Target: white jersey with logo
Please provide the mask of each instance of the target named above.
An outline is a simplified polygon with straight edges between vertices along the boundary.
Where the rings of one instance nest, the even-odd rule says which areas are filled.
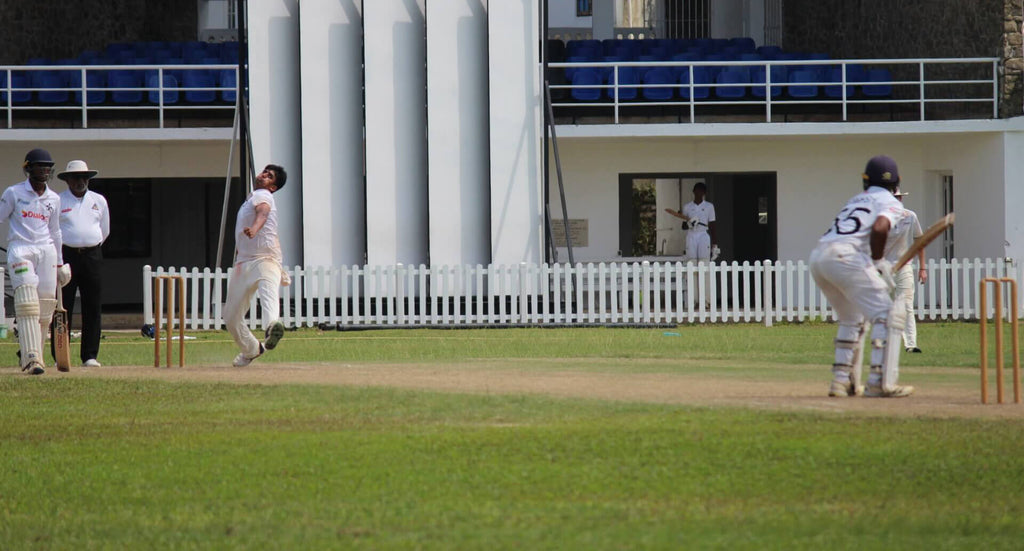
[[[240,207],[236,220],[235,237],[237,250],[236,263],[239,263],[261,258],[269,258],[277,261],[279,265],[283,260],[277,232],[278,224],[276,205],[271,192],[265,189],[256,189]],[[253,225],[256,215],[256,207],[264,202],[270,206],[267,220],[261,228],[251,239],[243,233],[245,228]]]
[[[36,194],[29,181],[25,180],[6,189],[0,197],[0,222],[9,220],[8,246],[26,245],[37,246],[54,244],[59,260],[62,242],[59,221],[60,200],[57,194],[47,187],[42,195]]]
[[[705,200],[698,204],[692,201],[683,206],[682,214],[688,217],[687,223],[690,231],[707,231],[710,223],[716,221],[715,210],[713,204]]]
[[[914,211],[904,208],[905,216],[890,229],[886,243],[884,253],[884,258],[894,264],[909,248],[917,237],[920,237],[923,233],[918,217]]]
[[[851,198],[835,218],[832,225],[820,239],[818,243],[849,243],[865,254],[870,255],[870,236],[873,224],[879,216],[885,216],[890,222],[890,227],[896,227],[905,216],[906,210],[898,199],[887,189],[877,186],[871,186],[865,191]]]

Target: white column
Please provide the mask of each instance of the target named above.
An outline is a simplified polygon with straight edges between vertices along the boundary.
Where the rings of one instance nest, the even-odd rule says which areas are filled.
[[[369,265],[418,264],[428,262],[428,206],[426,162],[426,93],[423,0],[382,1],[375,0],[363,2],[366,118],[366,177],[367,257]]]
[[[502,0],[488,4],[489,45],[491,232],[492,262],[496,264],[538,263],[542,260],[541,123],[540,79],[538,66],[539,54],[538,3],[532,0]]]
[[[301,156],[299,22],[298,0],[265,0],[248,3],[248,25],[250,101],[250,129],[255,167],[258,172],[267,164],[280,164],[288,173],[287,185],[275,195],[285,265],[301,264],[303,260],[302,236],[303,230],[302,202],[303,194]]]
[[[432,0],[427,3],[427,71],[429,187],[429,230],[430,262],[435,265],[488,264],[490,260],[490,228],[487,67],[487,11],[484,0]]]
[[[303,0],[300,14],[301,34],[302,172],[312,176],[303,196],[303,233],[305,257],[309,263],[323,266],[362,265],[365,259],[366,218],[363,174],[362,31],[361,1],[357,0]]]

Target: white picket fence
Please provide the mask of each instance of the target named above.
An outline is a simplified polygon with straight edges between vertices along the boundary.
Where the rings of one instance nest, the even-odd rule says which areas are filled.
[[[640,263],[550,264],[435,266],[289,267],[293,284],[281,289],[281,319],[287,326],[396,327],[439,326],[676,324],[702,322],[756,322],[771,326],[774,322],[835,319],[825,297],[815,285],[805,262],[759,262],[698,264],[644,262]],[[928,279],[916,292],[916,316],[922,320],[978,320],[978,284],[983,277],[1009,277],[1021,282],[1017,262],[1010,259],[956,259],[927,261]],[[143,267],[143,299],[145,323],[153,323],[153,279],[160,275],[182,275],[186,290],[185,325],[191,329],[222,329],[223,303],[231,270]],[[255,298],[247,321],[254,329],[258,324]]]

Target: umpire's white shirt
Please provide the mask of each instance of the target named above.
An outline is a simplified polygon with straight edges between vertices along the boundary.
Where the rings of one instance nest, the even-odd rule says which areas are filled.
[[[110,229],[109,209],[106,199],[101,195],[95,192],[87,190],[81,198],[75,196],[69,189],[59,195],[61,207],[59,220],[64,245],[77,248],[92,247],[103,243],[109,235]]]

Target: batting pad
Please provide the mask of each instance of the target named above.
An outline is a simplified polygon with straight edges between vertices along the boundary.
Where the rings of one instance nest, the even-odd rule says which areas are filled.
[[[21,367],[25,367],[32,363],[44,364],[42,353],[42,331],[40,325],[40,306],[36,286],[22,285],[14,290],[14,299],[16,318],[18,329],[18,338],[21,351]]]

